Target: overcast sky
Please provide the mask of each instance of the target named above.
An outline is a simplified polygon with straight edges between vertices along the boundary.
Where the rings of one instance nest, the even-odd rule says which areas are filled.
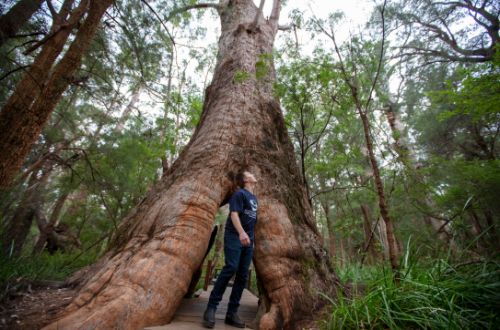
[[[298,9],[304,13],[304,20],[313,17],[326,19],[330,14],[339,11],[343,11],[345,17],[341,24],[335,27],[335,32],[337,40],[341,42],[349,37],[350,32],[356,32],[360,26],[364,25],[367,21],[374,5],[374,0],[288,0],[282,9],[280,17],[280,24],[286,25],[289,20],[289,15],[292,10]],[[319,40],[310,41],[310,35],[303,30],[299,30],[297,34],[302,53],[305,54],[311,53],[315,46]],[[266,16],[271,10],[272,0],[267,0],[265,10]],[[278,33],[276,46],[280,46],[280,38]],[[255,3],[260,3],[260,0],[254,0]],[[327,39],[319,37],[319,39]]]
[[[350,31],[357,31],[359,27],[365,24],[374,6],[374,0],[287,0],[281,11],[280,18],[280,24],[285,25],[290,24],[289,15],[293,10],[297,9],[304,13],[304,18],[306,20],[314,15],[319,18],[327,18],[329,14],[338,11],[344,12],[345,18],[341,24],[335,27],[336,37],[340,42],[348,38]],[[178,43],[177,51],[178,61],[188,57],[189,49],[192,47],[199,49],[207,48],[207,45],[216,43],[220,32],[220,22],[213,14],[210,10],[206,10],[201,20],[193,19],[193,26],[201,26],[207,29],[205,37],[194,40],[190,40],[181,36],[175,38]],[[310,54],[318,43],[323,43],[320,37],[310,41],[310,37],[305,30],[298,30],[297,33],[302,54]],[[194,60],[187,70],[187,74],[202,87],[205,77],[194,71],[195,65]],[[267,0],[263,11],[265,17],[270,15],[273,0]],[[279,37],[292,32],[280,31],[277,36],[276,45],[278,48],[284,39]],[[254,0],[258,7],[261,0]],[[144,95],[140,98],[146,100],[148,96]],[[158,114],[161,114],[162,109],[157,109]]]
[[[325,18],[330,13],[340,10],[346,14],[346,18],[354,25],[361,24],[365,22],[373,6],[373,1],[369,0],[288,0],[282,9],[280,22],[285,24],[285,19],[287,18],[290,11],[296,8],[306,11],[310,15],[312,11],[316,16]],[[272,4],[272,0],[266,1],[264,11],[266,14],[270,12],[270,8]],[[261,0],[253,0],[258,5]]]

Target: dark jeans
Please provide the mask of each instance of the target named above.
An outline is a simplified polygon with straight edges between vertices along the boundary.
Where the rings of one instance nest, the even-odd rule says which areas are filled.
[[[237,234],[226,232],[224,236],[224,243],[225,265],[217,278],[216,282],[209,298],[208,307],[216,308],[221,300],[228,284],[233,275],[236,274],[228,306],[228,313],[236,313],[239,306],[240,299],[247,282],[249,268],[252,260],[253,250],[253,240],[249,247],[243,247]]]

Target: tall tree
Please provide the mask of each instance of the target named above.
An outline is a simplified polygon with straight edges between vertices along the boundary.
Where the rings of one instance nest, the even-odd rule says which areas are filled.
[[[114,328],[132,329],[169,322],[188,288],[192,274],[198,269],[207,248],[215,215],[219,207],[229,196],[232,184],[230,177],[237,169],[250,168],[260,179],[261,183],[256,192],[260,199],[259,220],[256,230],[255,260],[257,273],[262,283],[266,312],[259,321],[260,329],[297,328],[303,321],[311,318],[325,303],[319,292],[334,298],[340,286],[314,223],[313,216],[300,175],[278,102],[273,94],[274,70],[270,56],[278,26],[280,1],[274,1],[270,17],[267,21],[251,0],[223,0],[217,4],[213,3],[187,7],[210,7],[217,8],[221,21],[218,59],[212,82],[207,89],[203,111],[199,124],[189,143],[164,177],[126,218],[116,234],[109,251],[89,272],[80,293],[68,307],[63,318],[47,327],[48,329],[89,328]]]
[[[53,12],[54,18],[54,24],[40,52],[29,70],[18,84],[15,90],[0,112],[0,152],[3,156],[0,162],[0,185],[7,185],[19,169],[46,122],[69,84],[74,79],[73,74],[79,67],[82,56],[86,51],[97,30],[102,16],[114,0],[97,1],[82,0],[76,9],[71,11],[72,0],[67,0],[63,4],[59,13]],[[72,43],[59,62],[53,66],[71,32],[85,13],[87,14]]]
[[[330,38],[333,43],[335,53],[337,54],[339,61],[339,66],[343,80],[350,90],[353,103],[362,124],[368,160],[371,166],[372,173],[377,194],[380,213],[386,228],[389,257],[391,266],[396,275],[399,268],[399,259],[400,253],[395,234],[393,220],[389,211],[390,207],[387,198],[379,163],[376,157],[374,141],[370,119],[370,114],[372,110],[373,98],[373,93],[377,84],[383,64],[384,52],[385,51],[384,44],[386,36],[385,23],[384,25],[386,1],[380,6],[379,11],[382,23],[382,34],[380,44],[375,43],[371,46],[374,50],[378,50],[379,57],[376,59],[370,59],[368,65],[362,60],[356,61],[361,58],[355,44],[351,43],[348,48],[348,58],[345,59],[337,42],[333,27],[333,23],[341,17],[341,15],[335,15],[331,16],[330,28],[328,32],[324,26],[324,23],[317,20],[314,21],[314,25],[327,36]]]
[[[393,22],[396,29],[402,28],[400,40],[404,40],[404,44],[400,46],[402,56],[413,57],[418,54],[426,63],[437,62],[463,62],[474,63],[492,61],[498,52],[500,41],[500,25],[499,21],[500,7],[496,0],[467,0],[447,1],[425,0],[404,0],[393,4],[388,8],[389,16]]]

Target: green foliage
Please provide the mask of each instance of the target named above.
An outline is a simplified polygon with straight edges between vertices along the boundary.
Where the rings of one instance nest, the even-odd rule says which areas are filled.
[[[237,83],[241,83],[247,80],[251,77],[250,73],[247,72],[243,70],[237,70],[234,75],[233,80]]]
[[[255,74],[257,79],[260,80],[266,77],[268,74],[272,65],[272,54],[260,54],[258,60],[255,65]]]
[[[464,77],[460,80],[448,81],[446,89],[431,94],[431,98],[436,102],[449,104],[453,107],[439,116],[440,119],[448,119],[451,117],[461,115],[467,115],[473,120],[498,121],[500,114],[500,66],[491,65],[485,69],[478,67],[473,70],[469,69],[461,69],[459,74]]]
[[[469,161],[463,160],[445,161],[441,159],[437,158],[434,165],[436,171],[435,175],[440,178],[440,182],[446,183],[447,189],[443,190],[438,199],[442,204],[448,204],[448,208],[455,204],[458,208],[464,208],[467,202],[470,198],[474,198],[474,203],[478,203],[484,209],[488,209],[496,214],[500,214],[500,205],[496,202],[500,192],[500,160],[485,161],[473,160]]]
[[[80,252],[69,253],[62,253],[58,251],[53,256],[45,252],[38,256],[25,256],[14,259],[0,256],[0,300],[7,293],[34,282],[46,280],[62,281],[75,271],[94,262],[98,256],[96,253],[89,252],[81,255]]]
[[[431,264],[417,263],[407,264],[403,270],[403,276],[399,284],[395,284],[392,279],[392,273],[386,269],[361,268],[339,273],[351,279],[353,273],[357,274],[356,280],[362,279],[367,285],[365,294],[350,298],[342,297],[335,303],[330,318],[323,324],[326,329],[415,329],[419,328],[432,329],[494,329],[500,320],[500,265],[496,262],[486,262],[452,265],[443,260],[435,260]]]
[[[190,110],[188,112],[189,119],[186,126],[193,129],[197,126],[201,117],[202,112],[203,108],[203,101],[199,96],[193,95],[194,96],[190,96],[188,101]]]

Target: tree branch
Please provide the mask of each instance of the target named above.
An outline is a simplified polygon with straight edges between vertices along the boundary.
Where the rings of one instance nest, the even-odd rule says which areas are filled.
[[[0,77],[0,81],[1,81],[10,75],[18,71],[23,70],[31,66],[29,65],[22,65],[8,72],[7,72]]]
[[[67,21],[61,22],[57,22],[66,19],[62,12],[64,8],[61,9],[61,13],[54,17],[54,24],[53,28],[50,33],[24,52],[25,55],[27,55],[39,48],[39,47],[58,34],[61,30],[65,28],[72,29],[76,26],[79,20],[83,17],[84,13],[88,11],[90,3],[90,0],[82,0],[79,4],[77,8],[73,11]]]
[[[337,190],[346,190],[355,189],[368,188],[368,186],[366,185],[360,185],[358,186],[341,186],[337,187],[333,186],[329,188],[321,190],[312,195],[311,198],[312,199],[322,194],[328,193]]]
[[[370,91],[365,105],[365,109],[368,109],[369,104],[371,100],[373,91],[374,91],[377,81],[379,77],[382,65],[384,52],[385,38],[385,18],[384,13],[386,5],[387,0],[384,0],[384,2],[381,10],[380,11],[382,23],[382,34],[381,47],[379,61],[375,77],[372,83]]]
[[[251,25],[251,29],[255,29],[257,27],[259,16],[263,15],[263,9],[265,2],[265,0],[261,0],[256,14],[253,23]]]
[[[181,7],[177,8],[170,12],[168,16],[166,17],[165,21],[169,21],[171,19],[175,16],[181,13],[192,9],[196,9],[213,8],[217,10],[218,11],[222,9],[223,8],[219,5],[215,3],[198,3],[196,4],[188,5]]]
[[[173,45],[175,45],[175,42],[169,30],[159,15],[149,4],[146,0],[141,0],[153,13],[160,23],[164,28],[167,34]]]
[[[46,0],[47,6],[48,7],[51,14],[54,20],[56,20],[58,16],[58,15],[52,4],[52,1],[50,0]]]
[[[276,32],[278,28],[278,24],[280,13],[281,0],[273,0],[273,5],[270,17],[269,18],[269,23],[273,28]]]

